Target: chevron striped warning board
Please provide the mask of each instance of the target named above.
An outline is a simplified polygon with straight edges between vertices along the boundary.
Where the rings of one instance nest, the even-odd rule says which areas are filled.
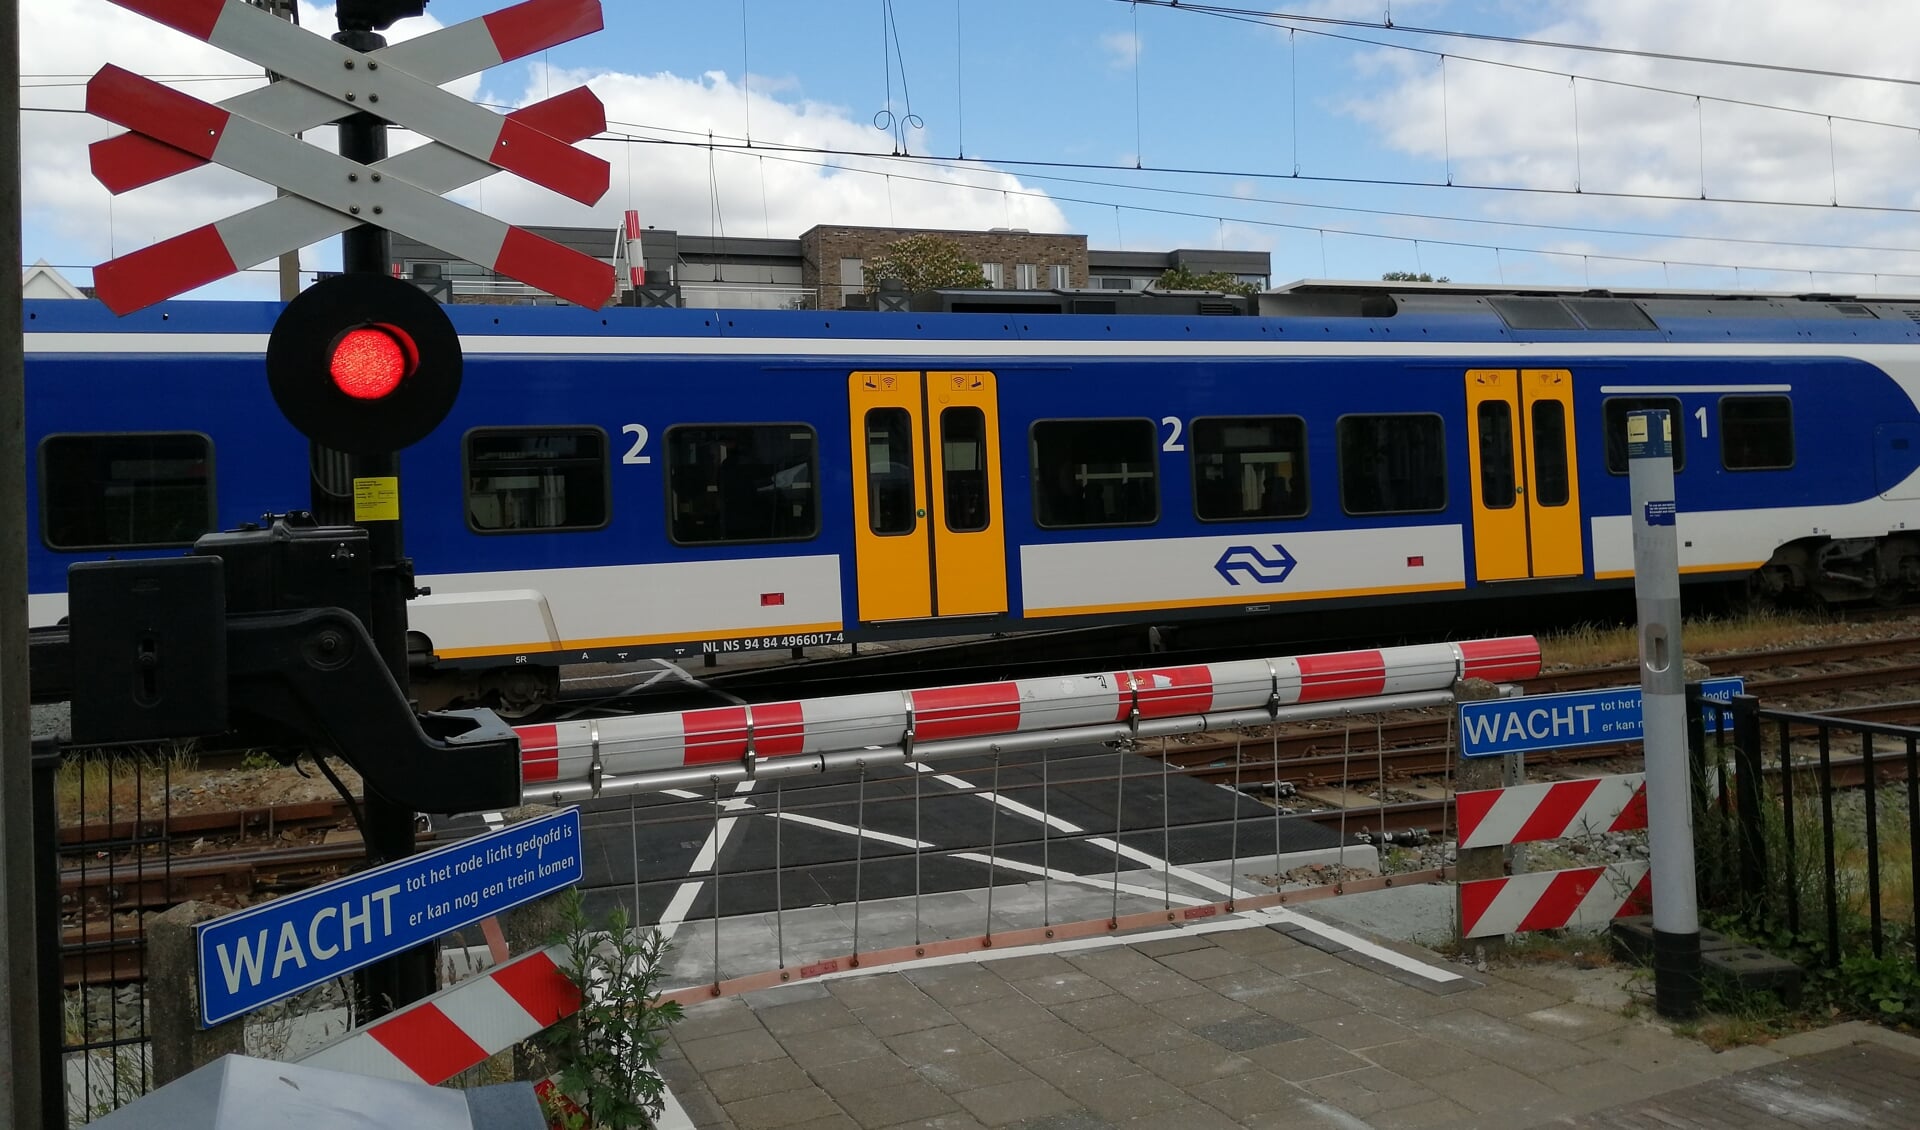
[[[551,948],[526,954],[387,1016],[318,1049],[300,1061],[308,1065],[402,1081],[437,1085],[573,1014],[580,1006],[579,993],[555,962],[560,951]]]
[[[442,84],[601,30],[601,0],[532,0],[373,52],[359,53],[240,0],[111,0],[116,4],[265,67],[283,79],[215,106],[109,64],[87,84],[87,112],[134,132],[97,143],[90,149],[95,177],[113,193],[125,192],[211,161],[286,190],[290,195],[99,265],[95,273],[97,295],[118,314],[131,312],[364,223],[397,231],[583,306],[604,306],[615,288],[611,264],[442,198],[441,194],[503,169],[589,206],[606,194],[611,176],[607,162],[574,146],[605,128],[604,108],[589,92],[567,94],[512,115],[499,115],[439,88]],[[433,144],[366,165],[302,142],[298,133],[358,113],[369,113],[422,134]]]
[[[1627,774],[1460,793],[1456,799],[1459,849],[1484,848],[1646,828],[1645,774]],[[1649,912],[1650,870],[1645,860],[1618,864],[1534,873],[1459,883],[1461,936],[1482,937],[1570,926],[1601,926],[1616,917]]]
[[[1644,829],[1647,825],[1644,774],[1629,774],[1460,793],[1456,799],[1459,847],[1466,849],[1551,840],[1571,836]]]
[[[1462,937],[1484,937],[1555,928],[1603,926],[1615,918],[1651,913],[1649,864],[1641,860],[1608,865],[1528,874],[1459,884]]]

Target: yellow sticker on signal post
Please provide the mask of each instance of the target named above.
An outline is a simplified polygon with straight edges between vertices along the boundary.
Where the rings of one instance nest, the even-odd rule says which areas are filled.
[[[354,517],[356,522],[383,521],[400,521],[399,482],[396,476],[355,478],[353,482],[354,494]]]

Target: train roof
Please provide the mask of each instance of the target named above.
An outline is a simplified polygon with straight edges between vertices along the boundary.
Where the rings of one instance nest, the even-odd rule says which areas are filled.
[[[1920,339],[1920,297],[1897,296],[1480,286],[1471,284],[1300,280],[1230,304],[1202,301],[1206,296],[1128,292],[1141,301],[1114,304],[1114,291],[993,292],[996,309],[972,311],[826,311],[615,307],[597,311],[569,306],[450,305],[447,309],[460,333],[486,353],[485,340],[551,337],[577,339],[675,338],[699,353],[696,341],[756,338],[806,339],[815,342],[803,352],[820,354],[822,341],[899,342],[903,354],[914,340],[979,341],[987,351],[1019,352],[1017,342],[1211,341],[1464,343],[1653,342],[1821,344],[1911,344]],[[29,353],[126,352],[132,343],[90,344],[92,334],[184,334],[209,353],[259,352],[281,307],[279,303],[174,301],[118,319],[95,300],[28,300],[24,307]],[[181,345],[149,338],[155,352],[175,352]],[[581,352],[621,352],[601,346]]]

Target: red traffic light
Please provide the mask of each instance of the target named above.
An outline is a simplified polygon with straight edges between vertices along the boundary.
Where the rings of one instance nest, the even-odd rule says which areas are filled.
[[[336,387],[349,396],[361,400],[378,400],[392,393],[417,365],[418,349],[403,332],[389,326],[372,326],[351,329],[342,334],[333,347],[330,364],[330,374]]]
[[[274,325],[265,359],[272,395],[290,422],[306,436],[338,451],[361,453],[396,451],[424,438],[449,413],[459,390],[463,359],[458,335],[442,306],[413,285],[384,275],[341,275],[316,284],[291,301]]]

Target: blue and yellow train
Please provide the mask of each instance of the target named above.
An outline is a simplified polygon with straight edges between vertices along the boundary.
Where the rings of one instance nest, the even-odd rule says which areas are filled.
[[[443,668],[464,669],[509,707],[539,700],[561,662],[801,647],[875,637],[934,636],[1138,619],[1160,621],[1584,589],[1632,575],[1623,425],[1630,409],[1667,408],[1673,421],[1682,569],[1693,579],[1741,580],[1833,600],[1895,599],[1920,583],[1920,302],[1822,297],[1522,293],[1310,284],[1262,296],[1259,316],[724,311],[451,306],[467,357],[464,389],[448,421],[402,457],[407,547],[430,594],[410,606],[416,651]],[[36,625],[64,615],[66,566],[107,556],[177,552],[205,532],[306,505],[315,466],[269,396],[261,358],[277,304],[171,303],[119,319],[91,301],[26,304],[31,481],[30,614]]]

